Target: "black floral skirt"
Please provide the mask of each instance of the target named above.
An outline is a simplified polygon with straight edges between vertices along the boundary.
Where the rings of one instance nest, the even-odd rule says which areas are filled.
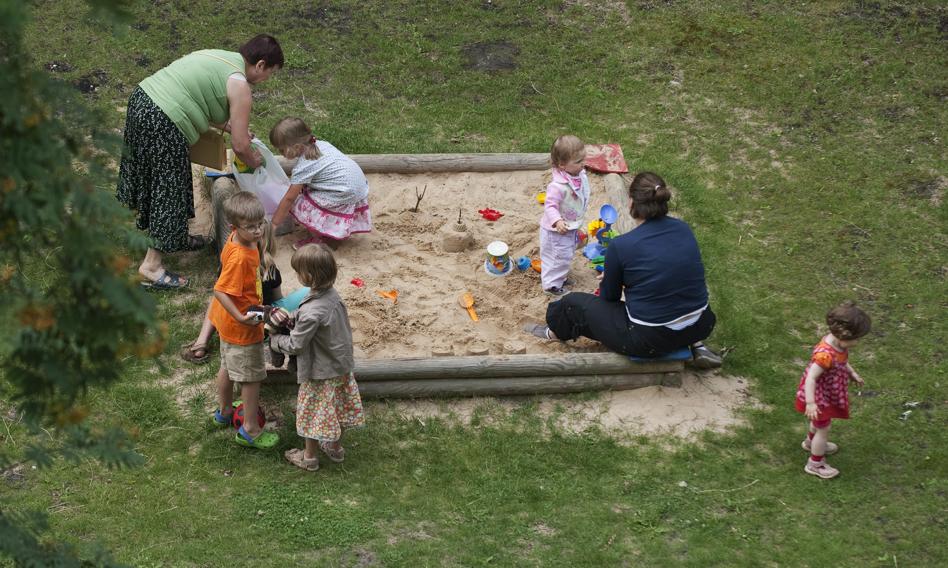
[[[120,166],[117,194],[119,201],[137,212],[137,228],[149,233],[154,248],[162,252],[172,252],[188,249],[188,219],[194,218],[194,207],[189,145],[183,134],[141,88],[137,87],[129,98],[124,136],[124,148]]]

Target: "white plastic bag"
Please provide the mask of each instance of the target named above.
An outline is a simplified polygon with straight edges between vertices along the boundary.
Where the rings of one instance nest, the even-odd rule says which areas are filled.
[[[267,218],[271,218],[289,188],[289,179],[278,161],[266,145],[257,138],[253,138],[251,144],[260,154],[265,162],[252,172],[246,173],[239,172],[235,164],[233,169],[235,180],[242,190],[249,191],[257,195],[263,204]]]

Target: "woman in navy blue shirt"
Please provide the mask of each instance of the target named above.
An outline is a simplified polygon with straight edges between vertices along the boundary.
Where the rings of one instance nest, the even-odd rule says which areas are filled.
[[[697,367],[720,366],[720,357],[703,346],[701,341],[711,335],[716,319],[709,305],[703,265],[697,242],[690,228],[685,222],[667,215],[671,193],[662,178],[650,171],[635,176],[629,188],[630,212],[636,225],[635,229],[612,240],[606,251],[599,297],[585,293],[572,293],[548,305],[545,325],[529,325],[526,330],[542,338],[568,340],[584,336],[599,341],[611,350],[632,356],[653,357],[691,345]]]

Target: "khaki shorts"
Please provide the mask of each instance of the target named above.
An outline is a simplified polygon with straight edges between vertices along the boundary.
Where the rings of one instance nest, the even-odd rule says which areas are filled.
[[[221,367],[227,371],[229,379],[234,382],[247,383],[260,382],[266,379],[266,374],[263,342],[247,345],[241,345],[231,344],[222,340],[220,344],[221,350]]]

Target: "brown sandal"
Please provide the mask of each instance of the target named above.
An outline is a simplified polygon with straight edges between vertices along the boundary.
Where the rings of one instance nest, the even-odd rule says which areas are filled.
[[[285,459],[290,463],[306,471],[317,471],[319,468],[319,460],[317,456],[311,459],[305,458],[304,450],[296,448],[285,451],[284,455]]]
[[[335,463],[340,463],[344,461],[345,455],[345,450],[340,446],[334,449],[330,447],[328,443],[324,442],[320,442],[319,445],[320,450],[323,451],[330,460]]]
[[[182,345],[179,352],[180,357],[186,361],[195,364],[205,364],[209,359],[209,353],[207,345],[199,346],[192,342],[189,342]]]

